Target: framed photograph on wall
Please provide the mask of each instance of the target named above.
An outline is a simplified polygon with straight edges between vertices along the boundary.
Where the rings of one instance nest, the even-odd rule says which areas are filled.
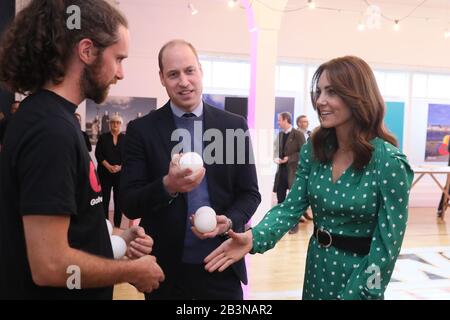
[[[113,115],[118,115],[123,118],[122,131],[125,132],[129,122],[133,120],[141,117],[156,109],[157,102],[157,98],[125,97],[112,96],[107,98],[105,102],[99,105],[91,100],[86,100],[86,132],[88,135],[92,145],[96,145],[99,135],[109,131],[109,118]]]
[[[448,158],[448,145],[450,138],[450,105],[442,104],[429,104],[426,145],[425,154],[425,161],[430,162],[447,162]]]
[[[404,122],[404,118],[405,102],[394,102],[386,101],[386,112],[384,121],[387,128],[396,138],[398,142],[400,150],[403,150],[403,140]]]

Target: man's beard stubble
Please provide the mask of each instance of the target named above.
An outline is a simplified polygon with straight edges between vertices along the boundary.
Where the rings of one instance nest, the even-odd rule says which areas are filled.
[[[102,84],[99,79],[100,72],[103,60],[101,55],[99,55],[94,62],[90,65],[85,66],[81,80],[81,89],[84,94],[85,98],[93,100],[95,103],[100,104],[105,101],[109,93],[109,88],[111,84],[115,83],[115,80],[105,84]]]

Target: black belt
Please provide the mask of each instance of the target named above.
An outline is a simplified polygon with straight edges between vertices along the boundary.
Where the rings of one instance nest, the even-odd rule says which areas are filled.
[[[319,229],[315,226],[313,235],[317,240],[320,245],[326,248],[332,246],[336,248],[355,253],[361,255],[367,255],[369,252],[372,239],[371,237],[364,238],[362,237],[356,237],[337,235],[329,233],[326,229]]]

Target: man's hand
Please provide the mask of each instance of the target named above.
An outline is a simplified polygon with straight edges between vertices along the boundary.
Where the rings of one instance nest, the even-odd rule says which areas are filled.
[[[150,236],[146,234],[143,228],[139,226],[133,226],[123,232],[120,236],[124,239],[127,244],[127,249],[126,256],[130,259],[137,259],[144,256],[151,254],[153,244],[153,240]]]
[[[136,287],[140,292],[146,292],[148,293],[158,288],[160,283],[160,282],[164,281],[165,277],[163,272],[159,265],[158,265],[154,256],[146,255],[136,260],[132,260],[135,266],[135,272],[133,272],[133,277],[130,283]]]
[[[216,218],[217,223],[216,227],[213,231],[206,233],[202,233],[197,230],[194,223],[195,215],[191,215],[190,220],[192,225],[191,229],[196,236],[200,239],[214,238],[215,237],[224,233],[229,230],[230,226],[230,222],[229,218],[224,215],[217,215]]]
[[[166,190],[169,194],[182,193],[189,192],[196,188],[201,182],[206,172],[205,168],[199,169],[193,172],[189,169],[182,169],[179,165],[180,154],[175,154],[169,166],[169,171],[167,175],[163,178],[163,183]]]

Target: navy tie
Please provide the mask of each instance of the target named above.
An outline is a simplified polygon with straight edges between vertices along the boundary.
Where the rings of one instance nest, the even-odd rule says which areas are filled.
[[[186,113],[181,117],[188,118],[196,117],[197,116],[193,113]]]

